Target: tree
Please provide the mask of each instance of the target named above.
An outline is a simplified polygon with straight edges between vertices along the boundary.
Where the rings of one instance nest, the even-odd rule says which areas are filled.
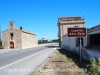
[[[59,41],[59,39],[53,39],[52,42],[54,42],[58,43]]]
[[[0,40],[0,46],[2,46],[2,42]]]
[[[40,40],[38,40],[38,44],[41,44],[43,42]]]

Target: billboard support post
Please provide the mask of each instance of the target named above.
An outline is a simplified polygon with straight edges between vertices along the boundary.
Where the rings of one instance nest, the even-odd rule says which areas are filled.
[[[79,52],[80,50],[80,62],[82,62],[82,52],[81,45],[82,47],[81,41],[82,41],[80,36],[80,47]]]
[[[82,43],[81,40],[82,42],[81,38],[83,37],[86,37],[87,33],[86,32],[86,28],[84,27],[76,27],[78,28],[74,27],[72,28],[68,28],[67,31],[68,37],[79,37],[80,38],[79,42],[80,42],[79,46],[79,50],[80,62],[82,62]]]

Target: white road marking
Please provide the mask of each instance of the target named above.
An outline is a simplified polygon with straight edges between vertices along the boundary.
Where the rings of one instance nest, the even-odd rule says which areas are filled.
[[[39,52],[31,55],[27,57],[24,58],[12,63],[7,65],[0,68],[0,70],[12,65],[21,61],[31,57],[41,53],[47,50],[48,50],[50,49],[46,49],[44,50]]]

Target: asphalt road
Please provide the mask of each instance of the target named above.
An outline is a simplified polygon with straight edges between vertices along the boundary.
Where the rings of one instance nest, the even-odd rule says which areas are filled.
[[[0,75],[30,75],[32,72],[35,73],[36,69],[40,67],[51,54],[55,51],[57,46],[59,45],[57,44],[50,44],[46,45],[40,46],[32,48],[31,48],[20,50],[7,50],[9,51],[5,50],[6,51],[1,50],[0,53]]]

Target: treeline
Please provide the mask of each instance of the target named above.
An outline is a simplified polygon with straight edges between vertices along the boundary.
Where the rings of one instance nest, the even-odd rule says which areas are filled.
[[[58,43],[60,41],[58,39],[54,39],[50,41],[44,40],[38,40],[38,44],[49,43]]]
[[[59,41],[59,39],[56,39],[52,40],[53,42],[58,43]]]

